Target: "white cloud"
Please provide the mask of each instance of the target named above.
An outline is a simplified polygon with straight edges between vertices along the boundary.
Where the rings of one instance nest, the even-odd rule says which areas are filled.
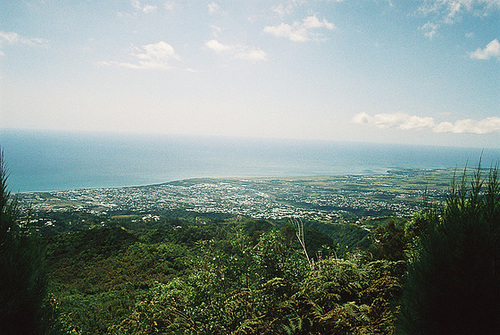
[[[24,45],[29,46],[42,47],[47,44],[47,40],[39,38],[25,38],[14,32],[8,32],[0,31],[0,49],[6,45]],[[0,57],[4,57],[5,53],[1,50],[0,51]]]
[[[281,4],[272,7],[272,11],[276,13],[281,17],[288,15],[289,15],[294,12],[294,11],[302,2],[299,0],[289,0],[285,2],[287,3],[285,4],[281,3]]]
[[[303,26],[307,29],[312,29],[325,28],[331,30],[335,28],[335,27],[332,23],[328,22],[324,17],[322,21],[321,21],[314,15],[315,16],[310,16],[306,17],[303,21]]]
[[[453,23],[454,20],[457,14],[458,13],[459,13],[463,5],[462,4],[460,1],[452,1],[448,3],[448,12],[444,20],[445,20],[446,23]]]
[[[356,124],[367,124],[371,122],[372,117],[368,114],[364,112],[361,113],[357,114],[356,114],[351,121]]]
[[[217,53],[227,52],[232,50],[232,47],[224,45],[221,43],[215,40],[210,40],[205,43],[205,46],[210,49],[216,52]]]
[[[216,3],[214,2],[210,2],[212,3],[208,4],[208,9],[210,14],[216,13],[219,9],[220,11],[220,6]]]
[[[330,30],[333,30],[335,27],[333,23],[329,22],[324,18],[320,21],[315,15],[304,18],[301,22],[296,21],[291,25],[284,23],[278,25],[272,26],[266,26],[263,31],[267,33],[271,34],[277,37],[283,37],[295,42],[304,42],[312,40],[319,40],[321,35],[317,33],[313,33],[313,30],[322,29],[322,28]]]
[[[450,24],[455,22],[460,19],[460,15],[463,13],[472,13],[476,15],[488,15],[491,11],[500,9],[500,0],[426,0],[419,8],[420,13],[426,16],[430,14],[437,16],[444,22]]]
[[[420,27],[419,26],[419,30],[423,31],[425,37],[430,38],[428,39],[433,39],[439,26],[438,24],[428,22]]]
[[[1,47],[6,44],[9,45],[18,45],[39,46],[43,46],[48,42],[44,39],[38,38],[25,38],[14,32],[8,32],[0,31],[0,47]]]
[[[470,58],[474,59],[485,60],[493,58],[500,58],[500,45],[499,40],[495,39],[488,43],[484,49],[479,48],[474,52],[470,54]]]
[[[142,10],[145,13],[150,13],[156,11],[157,7],[152,5],[145,5]]]
[[[169,44],[163,41],[157,43],[144,45],[140,48],[135,48],[137,52],[133,56],[136,58],[136,62],[126,62],[106,61],[98,63],[101,65],[112,65],[134,69],[157,70],[167,70],[175,68],[171,64],[171,60],[179,60],[180,58],[175,52],[174,48]]]
[[[264,32],[269,33],[277,37],[281,37],[289,39],[296,42],[301,42],[308,41],[309,39],[307,31],[304,27],[300,27],[297,25],[293,26],[283,23],[279,25],[275,26],[267,26],[264,28]]]
[[[372,124],[380,128],[397,128],[405,130],[413,129],[432,128],[434,125],[434,121],[432,117],[420,117],[398,112],[400,113],[384,114],[378,114],[371,116],[366,113],[362,113],[355,116],[353,120],[354,123],[359,123]]]
[[[485,134],[500,131],[500,117],[491,117],[480,120],[476,120],[468,119],[458,120],[453,124],[449,122],[443,122],[439,124],[432,129],[436,132],[441,133],[449,132],[454,133],[462,133]]]
[[[427,23],[427,27],[422,26],[418,29],[423,31],[425,37],[432,38],[436,34],[436,30],[440,27],[440,23],[449,24],[453,24],[461,20],[463,16],[467,15],[482,16],[488,15],[494,11],[500,10],[500,0],[425,0],[422,5],[418,7],[418,13],[426,17],[430,15],[433,19],[433,22]],[[435,27],[428,25],[433,23]]]
[[[352,123],[373,125],[379,128],[385,129],[390,128],[397,128],[402,130],[423,129],[430,129],[435,132],[440,133],[462,133],[485,134],[500,131],[500,117],[491,117],[480,120],[464,119],[458,120],[454,123],[448,122],[435,123],[434,118],[430,117],[422,117],[405,113],[397,113],[377,114],[373,116],[366,113],[359,113],[352,119]]]
[[[266,60],[266,54],[263,50],[257,49],[242,49],[244,50],[237,51],[234,53],[234,57],[238,59],[252,61],[259,61]]]
[[[146,4],[147,5],[143,5],[137,0],[133,0],[131,3],[134,8],[139,11],[148,14],[146,13],[151,13],[157,10],[157,6]]]
[[[226,45],[219,42],[215,39],[205,42],[205,47],[212,50],[218,54],[223,54],[228,55],[233,58],[238,59],[250,61],[263,61],[267,59],[267,55],[263,50],[248,46],[244,45]]]

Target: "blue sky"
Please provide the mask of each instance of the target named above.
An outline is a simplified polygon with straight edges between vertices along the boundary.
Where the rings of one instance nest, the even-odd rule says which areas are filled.
[[[0,2],[0,128],[45,129],[287,138],[487,147],[500,147],[500,0],[431,0],[423,1],[371,0],[205,1],[155,0],[112,1],[21,0]]]

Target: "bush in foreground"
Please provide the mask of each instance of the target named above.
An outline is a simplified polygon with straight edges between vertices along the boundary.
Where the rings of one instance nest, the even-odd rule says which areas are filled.
[[[44,251],[37,238],[21,230],[17,222],[18,214],[16,202],[7,189],[7,182],[8,176],[2,153],[0,151],[0,334],[51,334],[56,333],[52,326],[55,319],[47,296],[47,271],[45,265]]]
[[[426,218],[429,222],[421,226],[425,227],[409,260],[401,312],[398,326],[401,334],[500,334],[500,320],[497,315],[500,310],[500,249],[498,245],[500,238],[500,187],[498,179],[498,168],[491,169],[487,180],[481,179],[481,169],[478,168],[469,186],[464,176],[460,185],[454,183],[442,210],[430,209],[427,215],[419,215],[420,220]]]

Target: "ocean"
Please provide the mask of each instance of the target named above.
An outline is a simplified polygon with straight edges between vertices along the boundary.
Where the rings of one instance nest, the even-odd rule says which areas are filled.
[[[292,177],[348,174],[365,174],[384,173],[390,169],[399,168],[434,169],[438,168],[475,167],[482,156],[482,167],[489,167],[500,161],[500,149],[487,149],[364,143],[293,140],[157,135],[122,134],[101,134],[97,133],[11,130],[2,129],[0,133],[0,145],[4,153],[9,172],[8,186],[12,192],[39,191],[146,185],[191,178],[216,177]]]

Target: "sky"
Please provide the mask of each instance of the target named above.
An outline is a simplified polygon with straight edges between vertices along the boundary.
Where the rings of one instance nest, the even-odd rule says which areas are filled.
[[[0,1],[0,128],[81,131],[151,133],[327,140],[500,148],[500,0],[307,0],[229,0],[225,1],[135,0],[80,1],[54,0]]]

